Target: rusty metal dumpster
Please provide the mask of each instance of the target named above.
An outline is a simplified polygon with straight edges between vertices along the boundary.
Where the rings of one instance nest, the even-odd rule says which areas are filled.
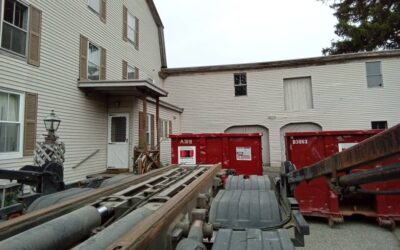
[[[222,167],[226,169],[234,169],[238,175],[262,175],[262,150],[261,141],[262,133],[245,133],[241,134],[217,133],[204,133],[202,134],[188,134],[170,135],[171,141],[171,160],[172,164],[211,164],[222,163]]]
[[[323,177],[304,183],[299,184],[295,190],[295,195],[299,203],[301,212],[305,215],[324,217],[328,218],[331,225],[335,222],[339,222],[343,221],[343,216],[358,214],[371,217],[377,217],[379,224],[394,227],[396,220],[400,220],[400,195],[384,195],[385,190],[400,190],[400,181],[395,181],[385,182],[363,185],[361,187],[364,192],[360,193],[338,196],[329,186],[329,180]],[[298,132],[286,133],[285,137],[286,155],[287,160],[291,161],[299,169],[308,166],[336,153],[346,149],[382,131],[383,130],[362,130],[360,131],[331,131],[309,132]],[[361,172],[379,165],[386,165],[396,162],[400,162],[400,158],[396,158],[385,162],[363,165],[351,170],[351,173]],[[337,175],[345,175],[349,173],[342,172]]]

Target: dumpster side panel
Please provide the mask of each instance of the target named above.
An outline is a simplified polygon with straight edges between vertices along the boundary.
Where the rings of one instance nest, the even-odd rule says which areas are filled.
[[[300,206],[301,212],[306,215],[328,217],[342,217],[343,215],[360,214],[382,218],[390,217],[393,219],[400,219],[400,207],[396,205],[400,203],[400,195],[375,195],[372,200],[367,196],[358,195],[358,199],[344,199],[340,201],[335,193],[331,190],[325,177],[321,177],[306,183],[301,183],[296,187],[295,194]],[[368,130],[364,131],[337,131],[305,132],[287,133],[285,138],[287,153],[287,159],[291,161],[299,169],[308,166],[345,149],[370,137],[382,131],[380,130]],[[400,190],[400,181],[392,181],[389,182],[361,185],[364,190]],[[364,165],[350,171],[353,172],[358,172],[375,167],[372,165]],[[380,163],[384,165],[395,162],[400,162],[400,158]],[[366,210],[361,209],[363,205],[366,205]],[[339,175],[347,174],[342,172]],[[358,210],[353,210],[355,206]],[[375,209],[371,214],[371,209]]]
[[[261,140],[262,134],[258,133],[242,134],[217,133],[213,134],[190,134],[170,135],[171,141],[171,160],[172,164],[209,164],[222,163],[222,167],[226,169],[234,169],[238,175],[262,175],[262,151]]]

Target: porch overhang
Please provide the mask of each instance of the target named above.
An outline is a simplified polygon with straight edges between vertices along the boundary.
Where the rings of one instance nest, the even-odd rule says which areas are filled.
[[[131,95],[141,97],[149,96],[150,97],[168,97],[168,92],[152,83],[147,80],[100,80],[96,81],[92,80],[78,80],[78,88],[85,92],[96,92],[105,94],[120,95]]]

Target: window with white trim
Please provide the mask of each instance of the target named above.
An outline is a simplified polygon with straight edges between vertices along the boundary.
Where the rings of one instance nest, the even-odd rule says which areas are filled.
[[[366,67],[367,81],[367,85],[369,88],[374,87],[382,87],[383,85],[383,81],[381,69],[381,62],[379,61],[375,62],[366,62]]]
[[[146,143],[147,145],[151,145],[152,131],[151,127],[152,123],[151,125],[152,121],[151,123],[152,118],[151,114],[147,114],[147,118],[146,135]]]
[[[138,77],[136,75],[136,71],[137,71],[135,67],[128,65],[127,68],[127,78],[130,79],[137,79]]]
[[[247,80],[246,73],[238,73],[234,74],[234,84],[235,96],[246,96],[247,94]]]
[[[29,8],[24,4],[18,1],[14,0],[5,0],[0,2],[0,9],[3,10],[3,15],[0,15],[1,19],[0,27],[1,33],[1,48],[11,51],[24,56],[26,55],[27,39],[28,22],[28,18]]]
[[[160,137],[163,138],[168,138],[169,134],[169,121],[167,120],[161,119],[160,124],[161,122],[160,127]]]
[[[100,47],[91,42],[89,42],[88,45],[88,65],[87,63],[88,69],[88,79],[93,80],[99,80],[100,76]]]
[[[0,159],[6,159],[13,158],[22,157],[23,131],[24,98],[24,94],[17,93],[0,90]]]
[[[128,13],[127,28],[127,37],[131,42],[135,43],[136,41],[136,21],[135,16],[130,13]]]
[[[88,0],[88,6],[94,11],[99,14],[100,12],[100,0]]]

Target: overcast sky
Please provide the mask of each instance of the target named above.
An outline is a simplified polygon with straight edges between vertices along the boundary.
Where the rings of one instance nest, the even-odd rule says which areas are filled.
[[[164,25],[165,33],[168,67],[180,67],[257,62],[320,56],[322,48],[329,46],[331,40],[337,38],[334,33],[334,26],[336,22],[333,12],[328,5],[316,0],[169,0],[154,0]]]

